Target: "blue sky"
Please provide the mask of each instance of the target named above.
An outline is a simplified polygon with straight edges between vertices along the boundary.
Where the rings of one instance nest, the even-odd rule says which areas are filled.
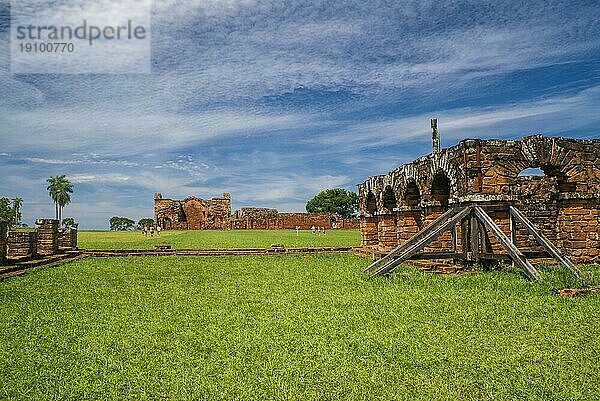
[[[282,211],[303,211],[306,200],[325,188],[340,187],[350,189],[370,175],[383,173],[430,151],[429,117],[438,117],[444,147],[466,138],[516,138],[534,133],[600,139],[600,6],[597,1],[492,1],[313,1],[155,0],[152,21],[152,74],[81,74],[77,75],[11,74],[9,52],[9,1],[0,0],[0,196],[24,197],[24,222],[31,224],[36,217],[53,216],[53,207],[45,189],[47,176],[65,173],[76,186],[72,201],[63,214],[77,218],[83,228],[107,228],[110,216],[119,215],[136,219],[152,216],[153,192],[180,199],[188,195],[208,197],[231,191],[234,209],[244,206],[275,207]]]

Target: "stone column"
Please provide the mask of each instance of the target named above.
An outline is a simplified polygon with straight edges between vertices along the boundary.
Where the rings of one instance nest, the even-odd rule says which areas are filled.
[[[8,222],[4,221],[0,221],[0,264],[6,264],[7,248],[7,242],[8,226]]]
[[[411,209],[398,212],[396,225],[397,229],[397,236],[399,244],[403,243],[409,239],[414,235],[418,233],[421,227],[421,209]]]
[[[382,250],[387,251],[392,249],[396,247],[398,243],[396,232],[396,227],[395,216],[391,214],[380,215],[377,228],[378,234],[379,245]]]
[[[35,224],[39,226],[37,229],[37,253],[40,255],[49,255],[56,254],[59,248],[58,227],[58,220],[52,219],[38,219]]]
[[[361,243],[362,246],[375,246],[378,244],[377,223],[377,217],[362,217],[360,221]]]

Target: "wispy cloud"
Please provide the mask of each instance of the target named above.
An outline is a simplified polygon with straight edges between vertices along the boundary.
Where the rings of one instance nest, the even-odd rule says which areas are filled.
[[[106,227],[102,222],[114,214],[150,215],[154,191],[181,198],[191,194],[208,197],[231,191],[235,207],[256,205],[301,211],[307,199],[325,187],[342,186],[350,189],[368,175],[385,172],[430,150],[428,118],[439,117],[443,143],[448,146],[465,137],[516,137],[537,132],[555,135],[598,137],[600,89],[600,32],[598,7],[595,1],[529,2],[525,8],[520,2],[406,1],[399,2],[347,0],[339,2],[252,0],[156,0],[152,31],[152,75],[15,75],[9,73],[9,32],[0,28],[0,194],[24,196],[26,219],[53,213],[44,182],[50,174],[67,174],[77,187],[70,210],[87,227]],[[105,6],[116,16],[125,12],[126,2],[106,0],[82,4],[91,16]],[[64,6],[64,18],[77,18],[79,10]]]

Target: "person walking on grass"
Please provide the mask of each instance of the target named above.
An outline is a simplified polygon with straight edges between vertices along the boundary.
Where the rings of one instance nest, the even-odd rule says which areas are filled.
[[[154,233],[154,227],[152,224],[150,227],[150,236],[153,237]]]
[[[156,229],[157,233],[157,236],[160,237],[161,233],[161,226],[159,225],[158,224]]]
[[[316,229],[314,225],[311,227],[311,233],[314,234],[315,234],[315,231]]]
[[[299,235],[299,231],[300,227],[298,226],[295,227],[296,233],[297,238]]]

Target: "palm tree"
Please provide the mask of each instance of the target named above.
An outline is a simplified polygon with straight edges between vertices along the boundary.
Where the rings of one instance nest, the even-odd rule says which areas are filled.
[[[23,204],[23,199],[19,197],[16,197],[12,199],[13,208],[14,220],[14,225],[16,226],[20,224],[21,220],[21,208]]]
[[[62,213],[62,209],[71,202],[70,194],[73,193],[73,187],[64,174],[59,176],[52,176],[46,180],[49,184],[47,188],[51,197],[55,204],[56,219],[60,222]]]

